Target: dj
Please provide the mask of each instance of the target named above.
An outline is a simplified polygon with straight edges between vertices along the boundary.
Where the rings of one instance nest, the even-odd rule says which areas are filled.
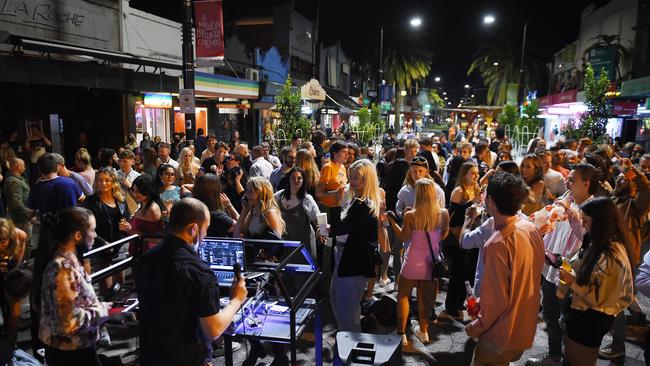
[[[193,198],[186,198],[177,202],[172,208],[168,228],[169,233],[162,243],[146,252],[140,259],[136,269],[135,278],[139,301],[140,327],[140,365],[175,365],[200,366],[209,364],[211,360],[211,341],[221,335],[232,321],[247,295],[243,277],[234,283],[229,304],[220,310],[217,279],[209,266],[198,257],[194,248],[205,236],[210,223],[209,211],[203,203]]]

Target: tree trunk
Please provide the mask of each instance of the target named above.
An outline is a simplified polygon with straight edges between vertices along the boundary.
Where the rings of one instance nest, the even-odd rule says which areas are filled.
[[[395,121],[394,128],[396,135],[400,133],[401,131],[400,124],[401,104],[402,98],[401,94],[401,90],[398,84],[396,82],[395,87]]]

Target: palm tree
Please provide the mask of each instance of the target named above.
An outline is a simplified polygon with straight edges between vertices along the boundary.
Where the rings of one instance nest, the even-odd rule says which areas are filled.
[[[468,70],[467,75],[471,75],[474,72],[478,72],[482,79],[484,84],[487,89],[487,103],[491,105],[503,105],[506,101],[508,83],[519,83],[520,73],[520,46],[516,46],[512,41],[506,38],[499,38],[480,47],[475,57]],[[546,72],[544,65],[539,62],[534,47],[531,47],[527,50],[528,54],[525,60],[525,72],[523,78],[524,90],[530,90],[538,88],[543,85],[544,76]]]
[[[383,59],[383,63],[385,70],[385,77],[388,83],[395,85],[395,112],[396,118],[395,127],[396,131],[400,131],[400,124],[401,102],[402,100],[401,91],[410,88],[412,84],[424,79],[430,72],[433,55],[428,46],[422,39],[416,38],[407,32],[394,32],[395,38],[387,43],[387,48]]]

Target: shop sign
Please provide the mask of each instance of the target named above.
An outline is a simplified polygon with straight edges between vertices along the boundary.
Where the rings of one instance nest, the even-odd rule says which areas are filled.
[[[180,113],[195,113],[195,106],[194,89],[179,89],[179,97]]]
[[[367,93],[367,97],[370,98],[376,98],[377,96],[377,91],[375,90],[368,90]]]
[[[381,110],[386,111],[390,111],[391,109],[391,104],[390,102],[382,101],[381,104]]]
[[[257,100],[259,92],[259,83],[256,81],[235,78],[223,75],[200,72],[195,72],[195,87],[197,96],[231,98],[250,99]]]
[[[617,101],[613,103],[612,108],[612,114],[615,115],[632,115],[636,114],[638,105],[636,102]]]
[[[196,62],[197,66],[220,66],[223,64],[224,52],[224,38],[223,23],[222,0],[195,0],[194,2],[196,46]]]
[[[145,93],[144,98],[144,103],[145,107],[152,108],[172,108],[172,96],[167,94],[151,93]]]
[[[593,68],[595,78],[598,79],[602,70],[606,70],[609,81],[615,80],[616,76],[616,70],[617,52],[615,46],[608,46],[594,49],[589,52],[589,62]]]
[[[311,79],[309,82],[301,87],[301,98],[308,100],[314,100],[325,101],[326,97],[326,93],[320,84],[317,79]]]
[[[81,46],[118,51],[120,46],[119,21],[119,1],[105,1],[101,2],[78,0],[0,0],[0,30],[15,34],[70,43]]]
[[[393,97],[393,87],[390,85],[382,85],[380,91],[380,98],[383,103],[385,101],[390,102]]]
[[[571,90],[561,93],[559,93],[539,98],[539,106],[542,107],[553,105],[555,104],[572,103],[576,102],[577,98],[577,90]]]
[[[555,99],[553,104],[571,103],[576,102],[577,94],[577,90],[572,90],[561,93],[555,94]]]
[[[633,96],[646,94],[650,94],[650,75],[645,77],[639,78],[626,81],[623,82],[621,88],[621,96]]]

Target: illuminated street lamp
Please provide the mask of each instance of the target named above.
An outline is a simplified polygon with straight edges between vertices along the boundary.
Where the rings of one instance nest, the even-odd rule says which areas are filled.
[[[492,15],[485,15],[483,19],[483,23],[487,25],[493,24],[495,21],[495,17]]]
[[[422,22],[421,18],[417,17],[415,17],[410,20],[410,25],[413,27],[419,27],[422,23]]]
[[[470,85],[469,84],[465,84],[464,87],[465,89],[469,89],[470,87]]]
[[[437,75],[434,79],[435,82],[440,82],[441,80],[442,79],[438,76]]]

